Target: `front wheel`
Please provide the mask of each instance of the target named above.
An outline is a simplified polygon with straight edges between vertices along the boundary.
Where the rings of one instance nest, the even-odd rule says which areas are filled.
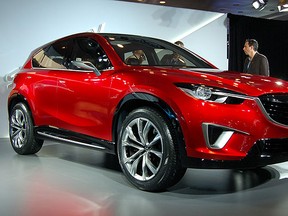
[[[38,152],[41,148],[43,144],[43,140],[36,139],[34,135],[33,126],[33,121],[31,115],[27,106],[23,103],[17,103],[12,109],[9,118],[9,130],[10,140],[13,148],[17,153],[22,155],[27,154],[33,154]]]
[[[180,163],[176,140],[176,133],[170,122],[157,111],[148,107],[144,107],[131,112],[124,121],[120,133],[118,141],[117,150],[120,165],[125,175],[130,182],[141,190],[152,191],[160,191],[177,183],[184,174]]]

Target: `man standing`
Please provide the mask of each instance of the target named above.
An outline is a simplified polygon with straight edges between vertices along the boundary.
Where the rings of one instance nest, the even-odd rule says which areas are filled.
[[[257,51],[258,49],[258,42],[254,39],[246,39],[243,49],[243,50],[247,56],[247,58],[245,59],[243,72],[246,73],[252,74],[259,75],[269,76],[269,63],[267,57]]]

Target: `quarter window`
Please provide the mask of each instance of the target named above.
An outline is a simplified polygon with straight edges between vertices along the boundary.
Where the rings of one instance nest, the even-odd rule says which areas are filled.
[[[33,67],[48,68],[60,69],[64,69],[66,68],[65,63],[65,58],[68,48],[68,41],[66,40],[67,41],[62,41],[51,45],[42,49],[33,57],[32,62]]]

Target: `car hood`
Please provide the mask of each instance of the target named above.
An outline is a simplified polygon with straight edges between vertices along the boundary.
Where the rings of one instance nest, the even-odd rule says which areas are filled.
[[[288,92],[288,82],[283,80],[271,77],[261,76],[242,73],[230,71],[226,71],[215,69],[203,69],[197,68],[189,69],[165,69],[161,68],[163,69],[159,69],[159,74],[164,75],[169,78],[171,82],[189,83],[198,84],[228,89],[233,91],[252,96],[258,96],[263,94],[272,93],[281,93]]]

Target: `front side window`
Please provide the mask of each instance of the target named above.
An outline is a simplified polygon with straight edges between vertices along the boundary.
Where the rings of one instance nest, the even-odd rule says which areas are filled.
[[[48,46],[42,49],[32,57],[32,63],[33,67],[44,68],[62,69],[66,69],[65,62],[65,58],[68,48],[68,42],[66,39],[65,41],[61,41]]]
[[[177,67],[198,68],[213,68],[210,64],[190,51],[177,45],[161,40],[151,38],[136,36],[129,35],[111,34],[105,34],[101,34],[107,39],[124,63],[128,65],[141,65]]]

